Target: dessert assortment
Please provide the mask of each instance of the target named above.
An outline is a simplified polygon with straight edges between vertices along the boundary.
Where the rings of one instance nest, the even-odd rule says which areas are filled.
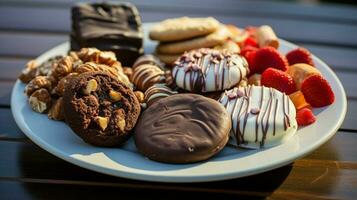
[[[279,40],[271,26],[249,27],[242,28],[229,24],[223,24],[212,17],[200,18],[184,17],[164,20],[152,26],[149,32],[150,39],[159,41],[154,54],[143,54],[143,32],[139,13],[133,4],[125,3],[87,3],[75,5],[72,9],[72,30],[70,36],[71,48],[67,54],[54,57],[42,63],[30,60],[18,78],[26,85],[25,90],[29,105],[35,112],[47,114],[50,119],[63,121],[85,142],[91,145],[105,147],[119,147],[133,136],[138,152],[151,160],[168,163],[188,163],[206,160],[217,154],[227,145],[243,149],[262,149],[276,146],[290,139],[297,131],[299,127],[309,125],[317,121],[312,109],[331,105],[335,99],[334,94],[328,82],[314,65],[311,54],[307,49],[301,48],[294,49],[285,55],[279,52]]]

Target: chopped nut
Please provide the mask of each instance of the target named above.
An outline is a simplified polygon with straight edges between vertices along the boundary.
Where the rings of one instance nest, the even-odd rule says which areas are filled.
[[[57,120],[61,121],[64,120],[63,107],[63,100],[61,96],[59,99],[55,101],[53,105],[51,107],[48,113],[48,116],[50,119]]]
[[[91,92],[96,91],[96,90],[98,86],[98,84],[96,80],[94,79],[90,79],[92,80],[89,80],[84,91],[84,95],[85,94],[89,95]]]
[[[64,91],[67,85],[74,77],[78,75],[77,73],[71,73],[69,74],[65,77],[60,80],[54,90],[56,91],[54,91],[57,95],[62,96],[63,96],[64,92]]]
[[[29,103],[32,109],[37,112],[42,113],[46,111],[51,105],[51,97],[49,93],[46,89],[42,88],[41,88],[32,93],[32,94],[29,98]]]
[[[55,67],[53,73],[58,77],[63,77],[67,75],[72,72],[72,68],[73,62],[72,57],[68,56],[66,56],[59,60],[59,61]]]
[[[19,78],[23,83],[27,83],[31,81],[36,75],[36,73],[38,65],[35,60],[31,60],[26,64],[26,68],[23,69],[21,74],[20,74]]]
[[[95,120],[100,127],[103,131],[107,128],[108,124],[108,119],[109,121],[108,117],[102,117],[98,116],[94,118],[96,119]]]
[[[113,90],[110,90],[109,95],[111,99],[115,102],[120,101],[122,97],[121,93],[118,92]]]
[[[25,93],[29,96],[35,91],[41,88],[47,89],[49,92],[51,89],[52,84],[51,81],[47,78],[49,77],[43,76],[37,76],[28,83],[25,89]]]
[[[126,123],[125,119],[121,118],[120,117],[117,121],[116,125],[117,125],[122,132],[124,132],[126,124]]]
[[[133,72],[132,68],[128,67],[123,67],[123,72],[129,79],[131,82],[132,78]]]
[[[144,103],[145,96],[143,92],[139,91],[135,91],[134,93],[137,98],[139,102],[140,103]]]

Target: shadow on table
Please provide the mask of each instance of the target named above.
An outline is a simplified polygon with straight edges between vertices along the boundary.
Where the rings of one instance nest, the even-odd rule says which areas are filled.
[[[271,171],[260,174],[247,177],[224,181],[201,183],[185,183],[179,184],[146,182],[114,177],[90,171],[76,166],[57,158],[37,147],[33,147],[33,144],[27,144],[19,150],[19,165],[21,176],[31,181],[24,181],[23,186],[25,190],[35,199],[105,199],[128,199],[134,197],[149,195],[157,200],[162,199],[181,199],[193,195],[197,195],[208,196],[212,199],[243,199],[263,199],[269,196],[281,186],[287,179],[293,168],[291,164]],[[332,157],[339,159],[333,145],[326,144],[323,149]],[[325,188],[327,192],[333,188]],[[34,161],[33,157],[38,157]]]

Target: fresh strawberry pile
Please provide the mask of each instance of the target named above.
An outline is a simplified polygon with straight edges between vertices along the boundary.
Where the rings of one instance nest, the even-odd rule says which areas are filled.
[[[260,46],[260,43],[257,32],[258,27],[248,27],[243,30],[246,36],[246,37],[238,43],[241,48],[241,55],[245,57],[249,65],[250,73],[248,80],[248,84],[252,78],[254,80],[253,84],[271,87],[287,94],[294,104],[297,111],[296,118],[299,126],[305,126],[313,123],[317,120],[312,111],[313,108],[328,106],[333,103],[335,99],[333,91],[327,80],[322,75],[315,67],[313,61],[311,53],[306,48],[301,48],[293,49],[285,55],[279,52],[274,45],[268,45]]]

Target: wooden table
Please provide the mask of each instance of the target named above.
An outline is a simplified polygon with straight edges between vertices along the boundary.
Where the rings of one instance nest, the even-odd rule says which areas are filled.
[[[357,79],[357,8],[333,5],[319,5],[309,6],[261,1],[239,1],[227,0],[223,1],[207,0],[203,2],[184,0],[180,2],[170,2],[161,0],[141,1],[134,1],[140,11],[144,22],[158,21],[166,18],[186,15],[193,16],[206,16],[211,15],[226,23],[236,24],[240,26],[268,24],[272,26],[280,37],[305,47],[328,63],[342,81],[348,96],[348,111],[343,125],[331,140],[309,155],[284,167],[258,175],[226,181],[194,184],[174,184],[143,182],[108,176],[87,170],[68,163],[50,154],[38,147],[21,132],[13,120],[10,108],[10,92],[17,77],[26,62],[52,47],[67,40],[70,29],[70,6],[75,2],[71,0],[60,1],[38,0],[30,2],[23,0],[1,1],[0,7],[0,199],[100,199],[126,199],[140,195],[149,195],[157,199],[179,199],[192,194],[202,194],[221,199],[232,197],[236,199],[246,198],[297,199],[355,199],[357,195]]]

